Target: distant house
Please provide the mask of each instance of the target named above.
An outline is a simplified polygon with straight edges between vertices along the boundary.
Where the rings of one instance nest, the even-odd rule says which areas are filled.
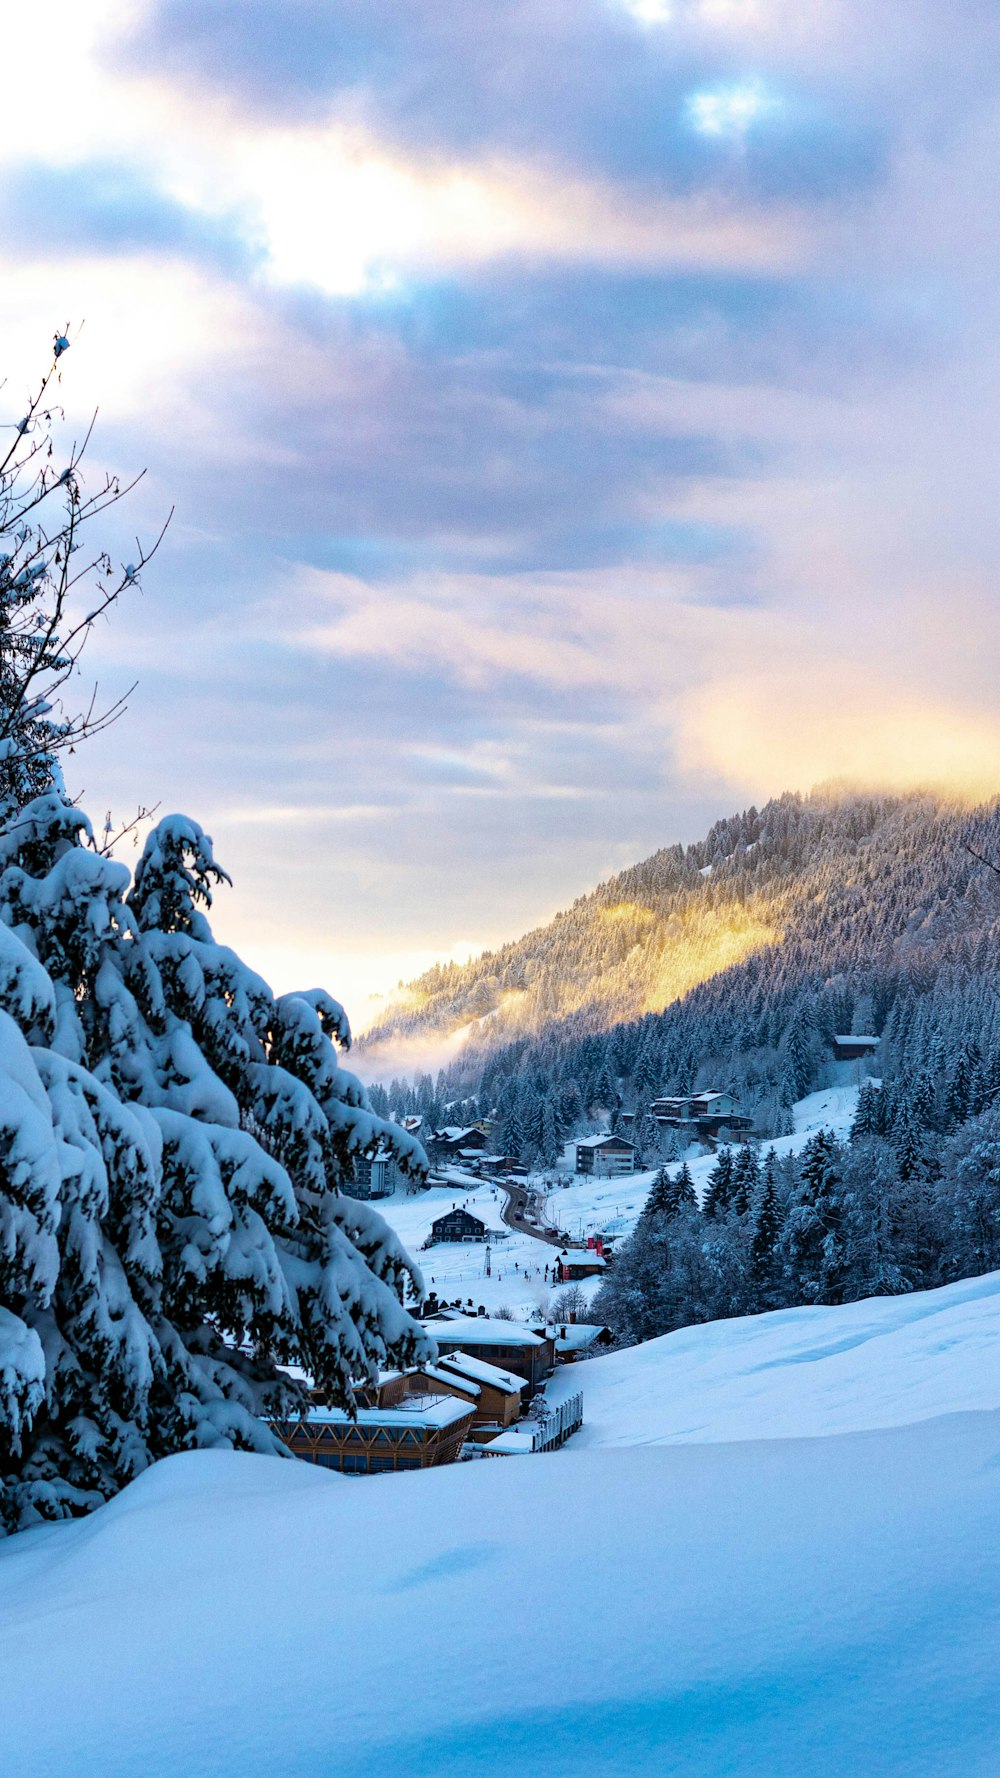
[[[578,1174],[609,1178],[632,1174],[635,1170],[636,1148],[634,1144],[616,1135],[607,1134],[588,1137],[577,1142],[575,1146],[575,1169]]]
[[[555,1342],[557,1360],[561,1363],[570,1363],[587,1356],[597,1350],[606,1349],[614,1344],[614,1336],[609,1328],[596,1324],[570,1323],[559,1327]]]
[[[470,1354],[517,1376],[527,1383],[529,1400],[555,1366],[554,1335],[545,1331],[530,1329],[516,1322],[476,1316],[427,1319],[423,1324],[436,1343],[441,1358],[458,1353]]]
[[[735,1098],[729,1093],[713,1089],[686,1096],[660,1097],[650,1104],[650,1114],[663,1129],[672,1129],[689,1140],[711,1140],[744,1133],[751,1129],[753,1120],[740,1112]]]
[[[873,1035],[845,1034],[834,1036],[832,1040],[833,1051],[835,1059],[841,1061],[859,1060],[874,1055],[879,1045],[880,1039]]]
[[[493,1233],[486,1223],[461,1206],[449,1211],[433,1221],[431,1225],[431,1233],[426,1245],[454,1242],[480,1242],[490,1240]]]
[[[593,1248],[575,1250],[565,1250],[559,1254],[558,1263],[562,1282],[578,1282],[590,1277],[601,1275],[606,1267],[606,1259]]]
[[[382,1148],[373,1155],[362,1155],[354,1157],[354,1179],[343,1186],[346,1194],[357,1199],[375,1199],[391,1196],[402,1181],[403,1176],[396,1160],[389,1150]]]
[[[448,1126],[428,1134],[425,1144],[429,1157],[436,1161],[458,1160],[459,1156],[470,1156],[482,1154],[489,1149],[489,1134],[478,1125],[468,1126]]]

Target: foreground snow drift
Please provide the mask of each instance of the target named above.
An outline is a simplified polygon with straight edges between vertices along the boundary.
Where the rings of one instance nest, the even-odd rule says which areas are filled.
[[[584,1386],[585,1423],[572,1448],[823,1436],[903,1425],[962,1410],[1000,1409],[1000,1272],[939,1289],[898,1297],[870,1299],[836,1308],[800,1308],[692,1327],[559,1373],[548,1391],[555,1396]]]
[[[1000,1590],[1000,1414],[971,1414],[881,1433],[818,1440],[555,1454],[356,1482],[270,1458],[208,1452],[167,1459],[88,1521],[24,1534],[0,1547],[0,1773],[13,1778],[385,1778],[538,1778],[662,1778],[804,1778],[996,1778],[1000,1706],[995,1679]]]

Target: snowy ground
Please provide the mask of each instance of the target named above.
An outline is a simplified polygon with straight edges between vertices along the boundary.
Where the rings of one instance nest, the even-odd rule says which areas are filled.
[[[1000,1273],[930,1293],[711,1324],[565,1369],[561,1382],[585,1393],[585,1426],[563,1451],[362,1480],[266,1458],[201,1452],[163,1462],[92,1518],[0,1542],[0,1778],[431,1778],[930,1778],[997,1778],[1000,1720],[996,1665],[1000,1595]],[[799,1143],[819,1122],[844,1127],[851,1104],[817,1095],[799,1107]],[[456,1191],[389,1205],[410,1241]]]
[[[1000,1723],[996,1655],[1000,1602],[1000,1419],[994,1343],[1000,1276],[919,1298],[759,1319],[755,1341],[744,1323],[727,1323],[578,1366],[597,1443],[642,1441],[647,1448],[578,1449],[417,1473],[353,1480],[274,1459],[202,1453],[165,1461],[88,1521],[28,1533],[0,1545],[0,1775],[4,1778],[429,1778],[895,1778],[996,1778]],[[641,1394],[661,1397],[658,1416],[641,1410]]]
[[[471,1299],[477,1308],[481,1303],[492,1314],[499,1307],[509,1307],[518,1318],[527,1317],[547,1302],[554,1286],[543,1276],[556,1260],[557,1250],[527,1234],[505,1230],[499,1214],[507,1199],[499,1187],[456,1176],[456,1181],[445,1187],[433,1187],[417,1196],[400,1193],[373,1206],[390,1223],[420,1265],[427,1284],[442,1300]],[[433,1221],[455,1205],[465,1205],[489,1226],[504,1229],[504,1235],[489,1245],[490,1276],[486,1276],[487,1252],[484,1243],[443,1243],[421,1251]]]
[[[573,1439],[573,1449],[831,1436],[907,1424],[966,1410],[1000,1409],[1000,1272],[933,1291],[863,1301],[835,1308],[799,1308],[688,1328],[558,1373],[548,1391],[553,1397],[584,1385],[585,1425]]]
[[[505,1197],[499,1187],[455,1174],[453,1183],[415,1196],[401,1192],[375,1205],[419,1261],[429,1286],[444,1300],[469,1299],[493,1313],[501,1305],[526,1318],[549,1300],[553,1287],[543,1274],[555,1258],[555,1250],[526,1234],[514,1233],[490,1247],[490,1277],[485,1277],[486,1250],[479,1244],[442,1244],[420,1252],[434,1219],[457,1204],[463,1204],[491,1226],[498,1226]],[[608,1229],[628,1233],[639,1217],[655,1175],[655,1169],[617,1180],[591,1179],[566,1173],[565,1182],[544,1194],[544,1182],[555,1175],[534,1175],[525,1183],[543,1191],[552,1223],[575,1241]],[[859,1089],[856,1084],[843,1084],[814,1093],[794,1106],[795,1133],[769,1144],[780,1154],[798,1151],[816,1130],[826,1126],[844,1137],[851,1127]],[[712,1154],[689,1163],[697,1188],[702,1191],[716,1159]],[[589,1298],[596,1293],[600,1281],[594,1278],[580,1286]]]

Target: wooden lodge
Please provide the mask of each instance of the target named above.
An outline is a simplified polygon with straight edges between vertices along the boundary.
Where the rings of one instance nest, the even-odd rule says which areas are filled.
[[[555,1343],[558,1361],[562,1364],[575,1362],[608,1349],[614,1345],[615,1337],[610,1329],[598,1324],[570,1323],[559,1326]]]
[[[857,1034],[840,1034],[831,1038],[835,1060],[842,1061],[862,1060],[873,1056],[878,1048],[880,1040],[877,1036]]]
[[[293,1456],[345,1474],[367,1474],[438,1466],[455,1461],[472,1427],[474,1408],[470,1401],[442,1388],[422,1393],[406,1393],[406,1379],[401,1379],[404,1385],[397,1399],[375,1406],[359,1407],[354,1420],[345,1410],[314,1405],[302,1419],[272,1423],[276,1432]]]
[[[591,1277],[603,1275],[607,1262],[605,1257],[594,1248],[589,1247],[582,1249],[572,1249],[564,1250],[559,1253],[557,1263],[560,1274],[560,1281],[564,1283],[579,1282]]]
[[[471,1437],[478,1442],[506,1430],[520,1418],[526,1384],[523,1378],[462,1351],[439,1356],[437,1363],[417,1370],[409,1379],[413,1387],[430,1391],[441,1390],[469,1404],[472,1409]]]
[[[475,1316],[455,1316],[424,1321],[425,1329],[436,1342],[440,1356],[445,1357],[460,1353],[473,1355],[522,1379],[527,1385],[526,1396],[529,1401],[555,1367],[554,1334],[540,1329],[530,1329],[518,1322]]]

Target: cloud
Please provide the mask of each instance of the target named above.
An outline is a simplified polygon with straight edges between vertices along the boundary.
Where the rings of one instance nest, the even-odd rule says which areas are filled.
[[[1000,715],[989,711],[972,712],[929,695],[925,701],[881,678],[859,675],[856,667],[826,666],[803,660],[801,677],[765,671],[751,681],[729,678],[710,685],[687,700],[679,757],[683,765],[719,774],[741,792],[751,788],[756,798],[835,780],[890,792],[927,786],[975,803],[1000,793]]]
[[[692,128],[700,135],[745,143],[748,130],[780,111],[781,101],[766,90],[761,80],[751,79],[732,85],[708,88],[692,93],[687,100],[685,109]]]
[[[387,9],[345,0],[71,7],[19,13],[4,44],[18,68],[46,67],[52,119],[41,129],[31,81],[15,82],[5,136],[0,315],[10,402],[19,403],[57,324],[86,317],[59,391],[75,425],[101,404],[93,467],[150,468],[129,512],[109,520],[110,547],[123,552],[176,501],[179,514],[143,592],[96,641],[92,664],[108,687],[142,679],[127,725],[79,762],[94,804],[186,806],[207,823],[238,882],[216,919],[282,987],[326,975],[353,997],[394,958],[501,940],[667,840],[693,837],[729,803],[831,775],[984,786],[996,742],[1000,523],[994,485],[1000,382],[996,368],[1000,15],[982,0],[960,0],[947,19],[926,0],[891,0],[866,12],[834,0],[681,0],[642,18],[618,0],[429,0]]]

